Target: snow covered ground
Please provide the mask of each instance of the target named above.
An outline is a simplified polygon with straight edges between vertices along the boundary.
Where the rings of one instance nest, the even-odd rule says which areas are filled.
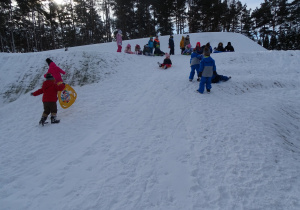
[[[233,53],[211,54],[217,64],[217,73],[233,77],[228,82],[213,84],[211,93],[202,95],[196,92],[199,82],[188,82],[190,57],[178,54],[181,35],[175,35],[175,55],[170,57],[174,65],[168,70],[158,69],[157,62],[163,62],[163,57],[151,57],[116,53],[116,42],[70,48],[66,53],[63,49],[44,52],[24,54],[0,54],[0,209],[7,210],[120,210],[211,210],[218,209],[223,210],[258,209],[267,210],[300,210],[300,93],[300,51],[268,51],[240,34],[226,33],[199,33],[190,35],[193,47],[199,40],[202,45],[209,41],[214,48],[221,41],[226,45],[230,40],[237,51]],[[74,87],[78,95],[76,102],[68,109],[59,108],[58,113],[61,123],[56,125],[47,124],[43,128],[38,125],[43,110],[41,96],[33,97],[29,93],[39,88],[44,80],[43,75],[48,70],[45,60],[48,56],[68,74],[62,78]],[[134,49],[135,44],[145,45],[149,39],[123,41],[123,50],[129,42]],[[168,36],[160,37],[162,50],[168,52]]]

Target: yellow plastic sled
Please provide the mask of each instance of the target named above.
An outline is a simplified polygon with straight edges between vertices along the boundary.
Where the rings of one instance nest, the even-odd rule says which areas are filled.
[[[59,91],[58,94],[58,96],[59,102],[62,108],[65,109],[69,108],[75,101],[77,97],[77,93],[75,91],[70,85],[66,84],[65,85],[65,89],[63,91]]]

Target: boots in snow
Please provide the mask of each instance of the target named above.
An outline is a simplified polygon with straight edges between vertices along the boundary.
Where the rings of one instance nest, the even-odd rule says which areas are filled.
[[[44,126],[45,122],[47,118],[48,117],[42,116],[41,120],[39,122],[40,125]]]
[[[56,116],[51,116],[51,124],[58,123],[61,121],[59,120],[58,119],[57,121]]]

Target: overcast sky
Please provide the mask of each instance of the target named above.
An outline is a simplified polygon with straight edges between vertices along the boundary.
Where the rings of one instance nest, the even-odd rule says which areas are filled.
[[[247,9],[250,9],[251,7],[252,11],[257,7],[259,8],[261,3],[265,2],[263,1],[265,0],[240,0],[240,3],[241,1],[243,5],[246,4],[247,4]],[[288,0],[289,4],[292,0]]]
[[[244,6],[244,4],[247,4],[247,9],[250,9],[251,7],[252,11],[257,7],[260,7],[260,5],[263,1],[264,3],[264,0],[240,0]]]

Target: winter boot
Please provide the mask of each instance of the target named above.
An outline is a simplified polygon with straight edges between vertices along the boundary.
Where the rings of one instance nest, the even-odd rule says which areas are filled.
[[[57,121],[56,116],[51,116],[51,124],[58,123],[61,121],[59,120],[58,119]]]
[[[167,69],[167,66],[165,64],[164,69]]]
[[[40,125],[44,126],[45,122],[47,118],[48,117],[42,116],[41,120],[39,122]]]

